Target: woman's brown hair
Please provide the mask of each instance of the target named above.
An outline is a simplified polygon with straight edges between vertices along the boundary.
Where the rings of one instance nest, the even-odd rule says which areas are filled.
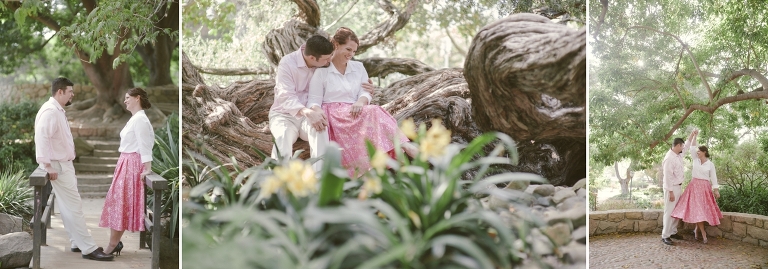
[[[140,101],[140,104],[142,109],[146,109],[151,108],[151,104],[148,99],[146,91],[145,91],[141,88],[136,87],[138,88],[133,88],[128,91],[128,95],[132,97],[139,97]]]
[[[346,44],[346,42],[350,40],[353,41],[359,45],[360,44],[358,38],[354,32],[350,29],[346,27],[340,27],[336,32],[332,38],[332,43],[335,45],[341,45]]]

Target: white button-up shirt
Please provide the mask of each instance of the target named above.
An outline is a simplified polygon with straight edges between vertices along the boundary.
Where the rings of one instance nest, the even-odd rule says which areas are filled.
[[[309,98],[307,107],[319,106],[324,103],[354,103],[362,96],[367,97],[369,103],[372,99],[371,95],[362,89],[362,83],[368,83],[368,75],[362,63],[357,61],[349,61],[344,75],[340,73],[336,67],[332,64],[327,68],[320,68],[316,70],[310,82],[309,89]]]
[[[662,163],[663,171],[663,189],[666,191],[671,190],[673,186],[676,186],[682,184],[684,179],[684,165],[682,153],[678,154],[669,149]],[[690,144],[687,140],[684,145],[683,149],[688,148]]]
[[[300,118],[298,114],[300,110],[306,107],[308,96],[309,83],[316,68],[312,68],[308,67],[303,57],[303,52],[306,45],[302,45],[300,49],[285,56],[281,59],[278,65],[274,91],[274,102],[269,111],[270,116],[274,114],[285,114]]]
[[[139,153],[141,157],[141,162],[144,163],[152,161],[152,149],[155,137],[151,123],[145,114],[144,110],[140,110],[131,117],[124,128],[121,130],[120,135],[121,139],[118,151],[122,153]]]
[[[690,146],[690,153],[693,161],[692,178],[696,178],[710,181],[711,185],[713,189],[719,188],[715,167],[711,160],[707,160],[703,164],[697,154],[698,148],[697,146]]]
[[[72,161],[75,157],[75,150],[73,138],[64,109],[52,96],[49,100],[42,105],[36,116],[34,129],[35,135],[35,143],[36,161],[42,165],[51,163],[51,161]]]

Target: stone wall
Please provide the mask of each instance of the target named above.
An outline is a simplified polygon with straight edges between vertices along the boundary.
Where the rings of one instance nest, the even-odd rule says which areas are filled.
[[[652,232],[661,234],[663,224],[662,222],[663,210],[612,210],[608,211],[600,211],[590,212],[589,217],[589,236],[613,233],[646,232]],[[719,226],[709,226],[705,224],[705,228],[708,236],[722,237],[728,239],[746,242],[764,247],[768,247],[768,216],[729,212],[723,212],[723,218]],[[695,225],[681,222],[678,226],[679,232],[691,233]]]
[[[50,83],[46,84],[30,84],[8,85],[0,85],[0,96],[2,96],[2,102],[9,102],[17,103],[21,101],[28,100],[42,102],[46,100],[51,96],[50,91]],[[159,86],[146,88],[150,102],[153,103],[178,103],[178,97],[179,91],[178,86],[171,85]],[[81,101],[96,97],[97,91],[93,86],[89,85],[75,84],[74,88],[75,94],[75,98],[74,102]]]

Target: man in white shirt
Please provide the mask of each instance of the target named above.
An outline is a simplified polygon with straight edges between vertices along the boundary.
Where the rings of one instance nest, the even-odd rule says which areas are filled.
[[[82,252],[82,257],[86,259],[105,261],[113,260],[114,256],[104,253],[102,248],[97,246],[86,226],[81,199],[77,189],[77,180],[72,162],[76,156],[72,134],[63,107],[70,105],[74,95],[72,82],[65,78],[57,78],[51,83],[52,97],[42,105],[35,119],[35,137],[36,159],[40,166],[47,172],[52,185],[65,229],[69,235],[71,244],[71,252]]]
[[[677,227],[680,219],[673,218],[671,214],[675,207],[682,193],[681,185],[684,178],[684,165],[682,153],[683,149],[688,147],[689,142],[685,141],[681,138],[675,138],[672,147],[667,153],[662,163],[663,171],[663,183],[664,199],[665,205],[663,218],[662,241],[664,244],[673,245],[671,238],[682,240],[682,236],[677,235]]]
[[[278,64],[274,98],[274,102],[270,109],[269,116],[269,124],[270,130],[275,140],[271,155],[272,158],[278,158],[278,153],[284,157],[292,156],[293,144],[299,137],[309,142],[310,150],[310,156],[314,158],[324,155],[329,139],[327,130],[328,121],[322,109],[312,109],[307,107],[309,84],[316,68],[328,66],[334,49],[333,44],[325,37],[317,35],[308,39],[306,44],[296,51],[284,56]],[[363,83],[363,88],[373,94],[373,84],[369,83]],[[318,161],[312,165],[315,171],[320,171],[322,167],[322,161]]]

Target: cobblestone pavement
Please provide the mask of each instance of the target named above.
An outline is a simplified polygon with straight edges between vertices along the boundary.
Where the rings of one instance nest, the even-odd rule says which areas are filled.
[[[708,244],[704,244],[699,240],[695,240],[692,233],[683,235],[685,240],[673,240],[674,246],[663,245],[659,234],[653,233],[632,233],[628,234],[619,234],[595,236],[589,236],[589,269],[600,268],[747,268],[768,269],[768,248],[738,241],[712,237],[708,238]]]

